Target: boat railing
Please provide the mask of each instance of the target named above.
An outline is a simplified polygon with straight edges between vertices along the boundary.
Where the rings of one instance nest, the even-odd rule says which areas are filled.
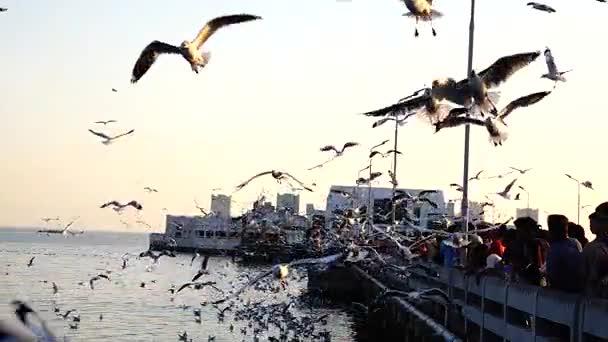
[[[472,324],[479,328],[480,341],[500,339],[514,341],[558,341],[567,340],[575,342],[608,340],[608,300],[588,297],[582,294],[572,294],[526,284],[508,282],[493,276],[486,276],[478,278],[474,275],[466,277],[463,270],[434,267],[439,277],[430,276],[425,272],[413,269],[405,281],[410,288],[417,289],[436,287],[445,291],[453,302],[460,306],[465,317],[465,327]]]

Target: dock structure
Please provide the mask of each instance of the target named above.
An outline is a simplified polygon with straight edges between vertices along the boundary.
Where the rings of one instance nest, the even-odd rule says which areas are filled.
[[[382,341],[564,341],[580,342],[608,340],[608,301],[519,283],[510,283],[496,277],[488,276],[478,278],[474,275],[466,277],[462,270],[445,268],[435,265],[426,265],[436,270],[436,274],[414,269],[408,270],[409,276],[402,276],[375,270],[369,270],[353,265],[334,268],[321,273],[309,272],[309,288],[320,288],[328,297],[346,302],[360,302],[369,306],[376,297],[388,289],[408,291],[420,289],[437,288],[443,290],[455,305],[457,311],[434,303],[414,304],[403,298],[392,297],[382,301],[381,307],[369,308],[368,327],[375,340]]]

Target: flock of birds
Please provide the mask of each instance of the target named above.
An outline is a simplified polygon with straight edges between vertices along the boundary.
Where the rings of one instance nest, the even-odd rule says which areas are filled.
[[[466,79],[458,80],[451,78],[433,80],[430,88],[426,87],[390,106],[364,113],[365,116],[378,118],[371,127],[376,128],[391,120],[400,125],[405,124],[407,119],[415,115],[430,120],[436,131],[468,124],[485,127],[493,144],[498,147],[508,138],[506,118],[516,110],[536,104],[552,93],[559,82],[566,82],[565,74],[572,70],[561,71],[557,66],[551,51],[547,46],[543,53],[548,72],[540,77],[553,81],[553,89],[521,96],[499,110],[496,105],[500,96],[497,88],[507,82],[509,78],[532,63],[541,55],[540,51],[519,53],[499,58],[490,66],[478,73],[473,69]],[[297,260],[286,264],[278,264],[254,277],[244,274],[245,283],[238,288],[234,283],[232,290],[221,298],[205,304],[216,305],[227,304],[224,308],[218,308],[220,322],[226,313],[231,310],[243,292],[271,276],[279,281],[279,291],[288,287],[287,281],[292,269],[315,266],[327,267],[344,262],[356,262],[372,259],[376,262],[400,269],[402,267],[388,264],[380,254],[372,248],[356,245],[352,241],[340,241],[341,252],[324,257]],[[139,83],[161,54],[180,54],[197,75],[210,61],[211,53],[200,51],[207,40],[218,30],[226,26],[261,20],[260,16],[249,14],[237,14],[218,17],[210,20],[191,41],[184,41],[178,46],[154,40],[143,49],[132,70],[131,83]],[[263,306],[261,310],[255,311],[256,305],[248,305],[236,316],[245,319],[255,319],[258,323],[254,335],[274,323],[280,330],[280,338],[268,339],[272,341],[287,341],[288,331],[294,331],[293,341],[298,341],[298,336],[306,335],[313,336],[315,324],[323,321],[325,317],[298,319],[289,313],[290,304],[282,304],[277,307]],[[403,15],[416,20],[414,36],[419,37],[418,21],[429,22],[434,37],[437,33],[432,20],[442,17],[442,13],[434,9],[432,0],[402,0],[409,12]],[[385,230],[377,227],[357,211],[349,220],[362,219],[363,225],[371,225],[375,234],[384,236],[395,243],[405,259],[412,260],[417,256],[411,250],[420,241],[409,237],[396,237]],[[222,294],[228,291],[218,287],[216,282],[202,279],[210,274],[206,267],[210,256],[203,256],[201,268],[190,281],[184,283],[178,288],[173,287],[168,291],[175,296],[186,289],[199,290],[209,287]],[[314,184],[308,185],[286,171],[268,170],[257,174],[237,185],[235,191],[239,191],[259,177],[270,175],[278,182],[295,183],[305,190],[312,192]],[[348,141],[340,147],[332,145],[321,147],[319,151],[333,154],[329,159],[308,169],[320,168],[344,154],[347,150],[359,146],[357,142]],[[382,296],[403,295],[413,300],[421,298],[446,297],[439,289],[430,291],[401,293],[397,291],[383,293]],[[139,211],[144,207],[137,200],[126,202],[112,201],[102,204],[100,208],[110,208],[120,214],[125,208],[131,207]],[[134,129],[115,135],[89,129],[90,133],[102,139],[102,144],[108,145],[134,133]],[[398,192],[392,201],[417,200],[434,205],[423,193],[413,196],[404,192]],[[174,252],[166,251],[156,254],[149,250],[138,254],[137,258],[150,258],[155,264],[162,256],[175,257]],[[27,313],[36,312],[24,302],[14,302],[18,316],[25,322]],[[385,144],[388,140],[371,148],[369,159],[402,153],[393,149],[383,153],[373,149]],[[77,218],[60,229],[48,229],[39,231],[48,234],[77,234],[69,230]],[[495,194],[510,200],[517,177]],[[88,284],[92,291],[101,280],[110,281],[110,275],[102,273],[91,277]],[[535,2],[528,2],[532,8],[550,13],[557,11],[548,5]],[[383,173],[371,172],[368,178],[360,177],[356,184],[369,184]],[[448,234],[443,231],[428,229],[409,224],[420,232],[430,233],[434,236]],[[290,323],[286,324],[276,321],[278,315],[269,315],[277,309]],[[330,333],[326,331],[318,334],[319,339],[330,341]],[[105,127],[117,120],[94,122]],[[122,257],[122,269],[126,268],[129,254]],[[185,332],[178,337],[183,341],[191,341]],[[156,188],[146,187],[145,191],[149,193],[159,192]],[[513,168],[512,172],[517,172],[522,175],[529,171]],[[463,187],[455,183],[450,186],[461,192]],[[481,180],[482,170],[470,180]],[[59,218],[42,218],[47,224]],[[580,184],[591,189],[592,183],[587,181]],[[27,267],[34,267],[34,258],[30,258]],[[396,175],[390,174],[391,182],[396,185]],[[193,310],[194,314],[200,322],[200,311]],[[60,290],[53,282],[54,294]],[[335,236],[330,239],[332,243],[340,238]],[[63,315],[66,319],[71,311],[67,311]],[[7,8],[0,8],[0,12],[6,12]],[[77,325],[70,325],[71,329],[77,329]],[[502,178],[507,174],[492,176]],[[42,321],[42,329],[47,329]],[[209,341],[215,340],[211,335]]]

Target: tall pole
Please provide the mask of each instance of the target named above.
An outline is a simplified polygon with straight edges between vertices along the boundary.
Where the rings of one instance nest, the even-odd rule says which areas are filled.
[[[370,157],[369,164],[369,168],[368,189],[368,197],[367,218],[367,222],[369,223],[368,228],[367,234],[369,235],[371,232],[372,227],[373,223],[373,211],[372,190],[372,182],[371,178],[372,172],[372,160]]]
[[[465,128],[464,155],[463,180],[463,194],[461,206],[461,214],[463,217],[463,231],[468,234],[469,210],[468,212],[469,202],[468,194],[469,164],[470,125],[466,123]],[[471,10],[469,30],[469,46],[468,57],[467,78],[469,78],[472,70],[473,59],[474,35],[475,0],[471,0]],[[466,117],[470,115],[467,110]]]
[[[393,162],[393,170],[394,180],[392,190],[392,195],[391,200],[392,204],[391,225],[394,231],[396,225],[395,223],[396,219],[396,204],[394,200],[397,184],[397,156],[398,134],[399,122],[396,116],[395,117],[394,143]]]

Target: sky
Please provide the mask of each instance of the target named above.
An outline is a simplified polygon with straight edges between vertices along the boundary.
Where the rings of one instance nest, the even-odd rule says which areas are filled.
[[[0,95],[0,226],[19,227],[42,226],[41,217],[79,218],[76,229],[147,230],[142,227],[125,228],[119,221],[137,219],[128,209],[120,218],[111,210],[98,208],[104,201],[137,199],[145,207],[139,215],[157,231],[164,230],[164,207],[172,214],[197,214],[193,199],[208,208],[213,188],[230,194],[236,185],[261,171],[283,169],[306,183],[317,183],[316,192],[301,194],[301,207],[310,202],[323,209],[329,186],[354,184],[358,170],[366,166],[370,146],[393,136],[392,125],[371,129],[374,120],[358,114],[391,104],[441,77],[465,78],[468,52],[469,0],[437,0],[433,6],[445,16],[434,22],[438,35],[434,38],[427,23],[420,24],[420,37],[414,38],[414,21],[402,16],[406,7],[398,0],[306,1],[262,0],[184,0],[170,4],[157,0],[87,2],[71,0],[44,2],[0,0],[9,11],[0,13]],[[551,48],[559,69],[574,69],[552,94],[538,104],[512,113],[508,119],[509,139],[500,147],[493,147],[483,127],[471,127],[470,175],[484,169],[489,176],[507,171],[509,166],[534,169],[517,181],[530,192],[530,206],[547,212],[565,214],[575,222],[577,186],[564,173],[593,182],[595,191],[583,189],[581,204],[594,206],[608,199],[605,156],[608,119],[602,101],[608,51],[595,38],[608,30],[608,5],[592,0],[550,0],[557,13],[549,14],[528,8],[525,1],[477,0],[473,67],[481,71],[501,56]],[[448,185],[463,182],[464,127],[445,129],[435,135],[433,126],[415,118],[399,129],[399,187],[443,189],[448,200],[461,196]],[[179,56],[162,56],[135,86],[129,83],[131,70],[142,49],[154,39],[177,45],[193,38],[206,21],[217,16],[238,13],[258,14],[264,19],[220,29],[203,47],[212,54],[208,66],[196,75]],[[500,87],[499,109],[517,97],[552,88],[553,82],[539,78],[547,69],[542,56]],[[276,193],[290,190],[269,177],[259,179],[233,195],[233,215],[252,203],[263,190],[274,200]],[[318,149],[327,144],[341,145],[348,140],[362,144],[319,170],[305,170],[328,157]],[[512,178],[471,183],[471,200],[484,201],[484,194],[500,191]],[[91,127],[112,134],[135,128],[135,134],[107,147],[87,131]],[[497,199],[498,210],[509,216],[526,203]],[[374,169],[386,172],[391,166],[389,158],[374,163]],[[111,119],[119,121],[102,128],[92,122]],[[587,227],[588,207],[581,212],[581,223]],[[144,193],[145,185],[159,189],[157,194]],[[378,186],[390,186],[388,177],[382,177]]]

